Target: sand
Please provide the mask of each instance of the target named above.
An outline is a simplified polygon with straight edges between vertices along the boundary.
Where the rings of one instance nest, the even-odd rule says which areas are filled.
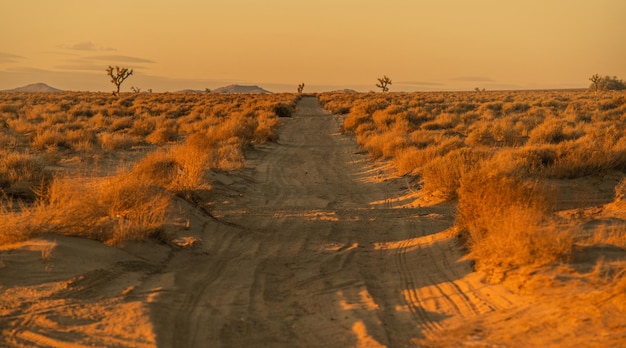
[[[454,225],[455,206],[414,191],[409,178],[395,176],[385,163],[375,163],[358,150],[354,140],[339,133],[343,118],[325,112],[314,97],[302,98],[296,116],[284,120],[278,143],[256,147],[247,154],[247,168],[233,173],[211,173],[211,190],[196,193],[192,203],[179,199],[172,209],[172,222],[167,228],[178,237],[173,245],[161,245],[155,242],[130,243],[118,248],[79,238],[47,236],[0,248],[0,346],[82,347],[86,346],[159,347],[278,347],[547,346],[621,346],[626,342],[625,297],[620,293],[605,293],[574,271],[569,279],[562,277],[564,265],[553,265],[533,277],[521,270],[504,283],[490,284],[473,268]],[[599,252],[613,255],[616,261],[624,259],[623,249]],[[579,263],[592,265],[598,259],[581,257]]]

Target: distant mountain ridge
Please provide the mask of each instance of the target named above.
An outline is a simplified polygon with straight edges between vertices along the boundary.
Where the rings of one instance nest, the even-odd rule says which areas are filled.
[[[218,88],[211,91],[211,93],[218,93],[222,94],[235,93],[258,94],[266,94],[273,93],[260,87],[255,85],[251,86],[239,85],[229,85],[222,87]]]
[[[3,90],[0,92],[11,92],[32,93],[37,93],[48,92],[50,93],[63,92],[63,90],[52,87],[44,83],[33,83],[35,84],[30,84],[25,86],[7,90]]]

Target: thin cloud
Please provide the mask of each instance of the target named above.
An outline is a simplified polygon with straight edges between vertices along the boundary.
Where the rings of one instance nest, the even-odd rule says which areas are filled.
[[[52,72],[49,70],[31,67],[11,67],[6,69],[7,72],[26,73],[45,73]]]
[[[399,85],[405,85],[424,86],[440,86],[444,85],[442,83],[425,81],[397,81],[399,82],[395,82]]]
[[[25,58],[25,57],[13,54],[8,53],[0,52],[0,63],[14,63]]]
[[[82,62],[71,62],[67,64],[63,64],[55,66],[54,68],[62,70],[67,70],[88,71],[106,71],[107,65],[101,64],[96,64],[88,62]],[[142,66],[133,66],[132,69],[145,69],[148,67]]]
[[[494,80],[488,77],[478,76],[462,76],[460,77],[453,78],[450,80],[458,81],[477,82],[494,82]]]
[[[102,61],[116,61],[120,62],[141,63],[154,63],[156,62],[148,59],[147,59],[136,57],[127,56],[119,55],[101,55],[97,56],[91,56],[86,58],[88,59],[92,59]]]
[[[98,46],[94,43],[90,41],[84,41],[86,42],[81,42],[70,45],[61,45],[60,47],[64,49],[72,50],[85,51],[113,51],[117,50],[113,48],[102,47]]]
[[[105,71],[107,67],[103,65],[93,64],[85,62],[74,62],[76,63],[71,63],[59,65],[55,66],[56,69],[67,70],[71,70],[92,71]]]

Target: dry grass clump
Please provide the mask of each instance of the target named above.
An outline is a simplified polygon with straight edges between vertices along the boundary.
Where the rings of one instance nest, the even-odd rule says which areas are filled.
[[[154,131],[146,137],[146,141],[150,143],[160,145],[165,144],[176,141],[178,138],[178,133],[175,129],[168,127],[159,128]]]
[[[550,200],[556,194],[539,184],[544,179],[566,179],[601,174],[614,170],[626,171],[626,116],[626,99],[622,91],[596,95],[583,91],[549,91],[523,92],[446,93],[328,93],[320,95],[320,99],[329,112],[348,113],[344,118],[343,131],[355,137],[360,146],[374,158],[385,158],[394,164],[400,174],[420,178],[424,190],[444,197],[451,201],[458,200],[458,225],[468,231],[470,251],[480,268],[505,270],[523,265],[549,262],[569,257],[577,228],[554,225]],[[596,242],[603,240],[620,240],[621,234],[612,230],[596,238]]]
[[[443,156],[436,157],[425,165],[421,171],[424,184],[423,189],[428,192],[449,199],[455,199],[460,185],[461,178],[468,173],[478,168],[485,160],[489,159],[492,154],[490,150],[476,150],[468,148],[463,148],[449,152]]]
[[[110,151],[123,150],[129,150],[134,146],[140,144],[137,138],[133,136],[128,134],[118,133],[110,133],[100,133],[100,144],[102,149]]]
[[[519,266],[544,264],[564,258],[570,255],[574,239],[573,233],[567,229],[560,229],[549,224],[551,208],[549,197],[555,196],[535,181],[529,181],[507,175],[492,173],[484,169],[477,169],[465,174],[461,179],[458,194],[459,199],[457,221],[458,225],[468,231],[469,256],[476,260],[478,269],[489,270],[497,269],[504,270]]]
[[[93,238],[111,244],[133,239],[140,240],[151,237],[166,238],[160,234],[166,217],[165,210],[173,194],[186,198],[195,190],[208,188],[206,174],[208,170],[232,170],[243,166],[245,149],[256,144],[276,140],[280,116],[288,116],[295,111],[296,94],[251,95],[161,94],[131,94],[116,98],[107,93],[69,93],[29,94],[7,93],[0,95],[0,182],[0,244],[23,240],[38,233],[56,233]],[[112,175],[107,163],[117,157],[128,162],[126,169]],[[54,179],[45,169],[41,159],[55,162],[54,170],[62,174]],[[93,165],[94,175],[84,175],[79,172],[84,165]]]
[[[5,209],[0,214],[3,218],[0,224],[3,232],[0,240],[2,244],[24,240],[34,235],[50,233],[90,238],[111,244],[116,244],[128,240],[142,240],[159,235],[166,220],[166,211],[171,197],[165,190],[157,186],[151,185],[128,173],[121,173],[115,176],[104,178],[75,177],[65,177],[55,178],[36,203],[30,206],[22,206],[19,212],[10,212]]]
[[[33,155],[14,152],[0,151],[0,193],[16,198],[31,200],[35,199],[35,193],[38,188],[44,186],[51,178],[50,174],[45,171],[45,166],[40,160],[36,159]]]

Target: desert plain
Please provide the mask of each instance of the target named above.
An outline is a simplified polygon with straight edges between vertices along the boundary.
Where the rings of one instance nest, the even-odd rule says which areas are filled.
[[[552,347],[624,347],[626,341],[626,93],[558,91],[407,93],[346,93],[247,95],[70,93],[0,94],[0,244],[0,346],[13,347]]]

